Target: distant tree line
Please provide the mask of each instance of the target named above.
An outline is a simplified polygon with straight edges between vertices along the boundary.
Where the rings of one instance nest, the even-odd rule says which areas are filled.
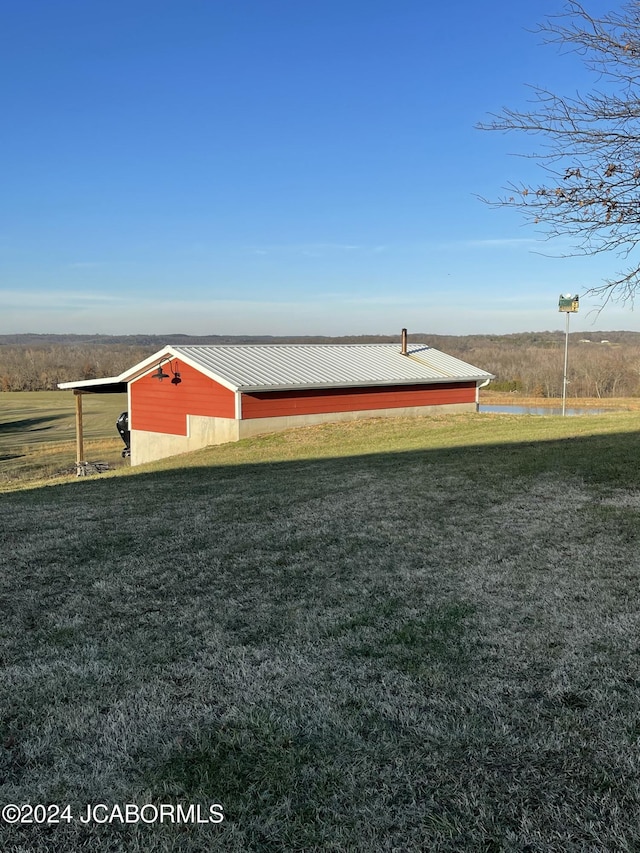
[[[154,352],[155,347],[147,348],[136,346],[55,344],[51,345],[0,345],[0,390],[4,392],[56,390],[59,382],[101,378],[117,375]]]
[[[163,344],[248,343],[366,343],[399,341],[399,336],[301,337],[290,338],[260,337],[241,337],[135,336],[119,338],[41,335],[37,336],[0,336],[0,390],[5,392],[55,390],[60,382],[115,376],[157,351]],[[505,335],[446,336],[425,334],[409,334],[409,342],[424,342],[494,374],[491,389],[515,392],[528,396],[561,397],[564,359],[564,335],[561,331]],[[572,397],[640,397],[640,332],[594,332],[570,334],[568,395]]]
[[[490,384],[492,390],[519,393],[526,396],[556,398],[562,395],[564,364],[564,335],[542,339],[535,343],[515,342],[508,336],[476,343],[471,348],[457,347],[453,339],[447,352],[495,374],[495,378]],[[567,395],[576,398],[591,397],[600,398],[640,396],[640,343],[616,342],[613,335],[605,339],[593,336],[570,336],[567,378]]]

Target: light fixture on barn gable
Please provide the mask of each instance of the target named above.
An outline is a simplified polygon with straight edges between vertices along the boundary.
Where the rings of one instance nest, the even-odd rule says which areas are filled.
[[[182,382],[181,376],[178,369],[178,364],[177,360],[174,367],[170,359],[168,361],[168,367],[172,374],[171,383],[177,386]],[[161,361],[158,365],[156,371],[152,374],[152,378],[156,379],[162,382],[163,379],[168,378],[170,374],[165,372],[162,366],[163,362]]]
[[[169,374],[165,373],[162,368],[161,363],[160,363],[157,368],[156,372],[152,374],[153,378],[161,381],[166,378],[169,378]]]

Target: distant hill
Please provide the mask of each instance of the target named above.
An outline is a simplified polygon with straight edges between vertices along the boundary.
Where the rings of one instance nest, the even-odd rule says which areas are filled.
[[[183,334],[155,335],[24,334],[0,335],[0,392],[55,390],[61,382],[115,376],[167,345],[315,343],[328,344],[400,343],[401,333],[395,335],[313,336],[202,335],[196,336]],[[497,335],[441,335],[424,332],[409,333],[409,342],[423,342],[494,374],[492,388],[531,396],[558,397],[562,393],[565,334],[561,330]],[[640,332],[600,330],[587,333],[580,331],[571,334],[568,380],[568,395],[578,397],[640,396]]]
[[[117,345],[159,348],[167,344],[182,345],[200,345],[266,343],[304,343],[385,342],[398,340],[400,336],[345,336],[341,337],[321,336],[224,335],[189,335],[180,333],[161,335],[96,335],[74,334],[46,334],[24,333],[11,335],[0,335],[0,345],[22,346],[79,345]],[[412,338],[423,340],[425,336],[413,334]]]
[[[400,330],[397,335],[304,336],[240,335],[190,335],[179,333],[160,335],[139,334],[131,335],[106,335],[27,333],[0,335],[0,346],[42,346],[77,345],[88,346],[117,345],[131,347],[148,347],[159,348],[166,344],[183,345],[309,343],[380,343],[400,341]],[[505,344],[511,346],[550,346],[564,341],[564,331],[544,331],[503,334],[478,334],[458,336],[417,332],[409,333],[408,340],[432,343],[436,348],[450,341],[457,346],[473,348],[497,344]],[[582,331],[569,334],[571,340],[588,340],[599,343],[604,339],[613,344],[640,345],[640,332],[626,331],[594,331],[587,333]]]

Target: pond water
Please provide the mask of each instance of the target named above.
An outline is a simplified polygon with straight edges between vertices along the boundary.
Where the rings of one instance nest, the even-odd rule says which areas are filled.
[[[562,407],[537,407],[510,405],[481,405],[479,407],[479,413],[533,414],[534,415],[562,415]],[[602,414],[613,411],[612,410],[592,408],[573,408],[567,407],[564,413],[568,416]]]

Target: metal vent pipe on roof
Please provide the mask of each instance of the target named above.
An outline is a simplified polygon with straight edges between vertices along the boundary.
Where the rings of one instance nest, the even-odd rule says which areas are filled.
[[[407,355],[407,329],[403,327],[402,332],[402,343],[401,354],[406,355]]]

